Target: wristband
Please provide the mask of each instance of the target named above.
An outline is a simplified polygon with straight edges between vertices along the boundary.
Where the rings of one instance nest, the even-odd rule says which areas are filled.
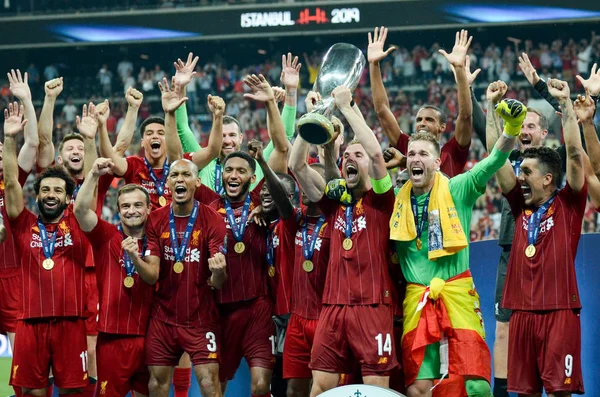
[[[513,139],[517,137],[518,136],[508,134],[506,131],[505,132],[504,130],[502,135],[506,137],[506,138]]]
[[[389,174],[385,174],[387,175],[381,179],[377,180],[370,178],[373,190],[376,194],[383,194],[390,190],[392,187],[392,182],[391,178]]]

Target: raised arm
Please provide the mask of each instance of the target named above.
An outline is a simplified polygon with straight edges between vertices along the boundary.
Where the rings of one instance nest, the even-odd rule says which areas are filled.
[[[99,158],[93,163],[92,170],[84,177],[84,182],[81,186],[74,204],[74,208],[73,210],[78,223],[84,232],[90,232],[95,228],[98,222],[98,217],[94,209],[91,208],[90,204],[96,201],[94,200],[90,200],[90,197],[95,197],[100,176],[107,174],[112,170],[112,161],[109,159],[103,158]]]
[[[114,175],[119,177],[124,175],[126,173],[128,166],[126,159],[124,157],[124,153],[126,149],[121,153],[116,151],[115,148],[120,144],[116,144],[114,148],[111,144],[107,129],[105,124],[100,126],[99,131],[99,145],[101,157],[108,158],[112,161],[112,170]]]
[[[308,153],[311,145],[303,139],[300,135],[298,135],[293,145],[290,157],[290,167],[299,183],[301,188],[311,202],[318,202],[323,196],[326,184],[324,180],[318,172],[310,168],[307,162]]]
[[[61,77],[45,82],[45,96],[43,105],[38,124],[39,145],[38,149],[37,162],[38,167],[42,169],[46,169],[54,162],[55,156],[55,148],[52,139],[52,135],[54,127],[53,116],[56,99],[63,89],[63,78]]]
[[[455,133],[454,137],[461,148],[469,147],[471,140],[471,134],[473,122],[472,118],[473,114],[473,107],[466,69],[466,62],[467,52],[472,40],[472,36],[468,37],[468,31],[464,29],[456,33],[455,44],[451,53],[449,54],[444,50],[440,48],[439,52],[446,57],[453,69],[457,85],[459,114],[456,123]]]
[[[529,59],[527,53],[522,53],[521,57],[519,57],[519,67],[523,73],[530,84],[531,84],[541,97],[545,99],[555,110],[559,110],[558,106],[558,102],[548,92],[548,88],[546,82],[539,77],[536,70]]]
[[[95,139],[100,123],[99,118],[103,116],[105,124],[109,114],[109,105],[107,100],[106,100],[97,106],[95,106],[91,101],[87,107],[84,103],[82,110],[82,116],[76,116],[76,126],[83,139],[84,145],[84,175],[90,172],[96,159],[98,158]]]
[[[583,159],[583,148],[576,117],[570,97],[570,91],[567,83],[556,79],[549,79],[547,83],[549,92],[558,102],[562,110],[562,115],[561,119],[563,128],[563,134],[567,156],[567,182],[575,192],[579,192],[583,187],[585,183],[585,177]]]
[[[250,154],[257,162],[262,169],[267,186],[282,219],[289,219],[294,213],[294,208],[291,202],[285,187],[283,183],[275,173],[269,166],[263,155],[262,142],[253,139],[248,145],[248,149]]]
[[[182,158],[183,154],[181,143],[177,137],[177,132],[175,114],[176,109],[186,102],[189,98],[181,96],[182,85],[176,81],[175,77],[172,78],[172,83],[170,88],[166,77],[158,84],[161,94],[161,100],[163,109],[165,113],[165,139],[167,147],[167,158],[171,163]]]
[[[138,117],[139,109],[143,100],[143,94],[139,91],[131,87],[129,87],[126,93],[125,97],[128,104],[128,107],[124,122],[119,130],[115,144],[113,147],[114,152],[120,156],[125,158],[125,154],[129,147],[133,138],[136,128],[136,122]],[[110,153],[103,153],[103,147],[100,145],[100,155],[104,157],[110,157]]]
[[[223,118],[225,111],[226,105],[223,99],[217,96],[208,95],[207,102],[208,108],[212,115],[212,126],[209,138],[207,148],[201,148],[192,154],[192,161],[197,165],[200,170],[203,168],[215,158],[219,156],[223,140]]]
[[[391,145],[396,146],[402,132],[393,113],[392,113],[387,95],[381,74],[380,62],[392,52],[396,48],[391,46],[388,50],[384,51],[384,46],[388,31],[384,26],[380,28],[375,28],[373,35],[368,34],[369,43],[367,52],[369,65],[369,70],[374,106],[378,119]]]
[[[186,104],[185,104],[177,109],[176,114],[177,130],[182,147],[184,153],[195,152],[201,150],[201,146],[197,141],[192,130],[189,126],[189,122],[187,113]],[[180,83],[183,88],[181,92],[182,97],[186,95],[185,87],[189,84],[196,73],[195,68],[199,58],[193,56],[193,53],[189,53],[185,64],[180,58],[174,64],[175,70],[176,68],[175,80]]]
[[[37,120],[30,89],[28,85],[28,74],[26,73],[22,76],[20,70],[16,69],[7,74],[10,86],[10,89],[14,96],[18,98],[24,107],[24,117],[29,122],[25,125],[24,132],[24,143],[18,155],[18,165],[24,170],[28,172],[32,170],[36,157],[39,144],[39,140],[37,128]]]
[[[17,146],[16,141],[17,135],[28,125],[28,120],[24,118],[24,106],[15,102],[9,104],[8,108],[4,112],[5,119],[4,124],[4,145],[3,156],[4,178],[5,195],[4,199],[6,212],[9,218],[14,219],[23,211],[24,207],[23,193],[22,188],[18,180],[18,175]]]
[[[486,130],[486,147],[488,152],[491,153],[495,144],[501,135],[499,120],[497,115],[494,110],[497,104],[501,101],[507,90],[507,86],[503,81],[499,80],[488,85],[486,95],[488,112],[486,118],[487,129]],[[496,129],[493,124],[497,124]]]
[[[267,111],[269,134],[273,143],[274,149],[268,160],[270,168],[276,172],[287,173],[287,161],[289,152],[291,145],[286,135],[282,119],[277,107],[273,90],[263,75],[249,75],[244,80],[245,84],[249,87],[251,92],[244,94],[244,97],[264,103]]]
[[[378,181],[388,175],[380,144],[372,131],[365,122],[365,121],[356,115],[350,105],[352,99],[351,94],[349,89],[340,85],[333,90],[332,95],[335,99],[336,106],[344,116],[354,132],[356,137],[361,143],[370,159],[369,172],[370,177]]]
[[[585,96],[578,95],[578,97],[574,104],[574,109],[577,119],[581,122],[587,151],[589,155],[590,166],[596,176],[600,176],[600,144],[593,121],[595,110],[595,101],[590,97],[590,93],[587,88]]]

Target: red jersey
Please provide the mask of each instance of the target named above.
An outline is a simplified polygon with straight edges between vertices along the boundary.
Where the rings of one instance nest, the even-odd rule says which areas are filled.
[[[160,274],[152,308],[152,317],[169,324],[185,327],[197,327],[215,319],[218,315],[212,289],[208,284],[211,273],[208,266],[208,258],[221,251],[225,235],[225,228],[221,218],[215,211],[203,204],[199,203],[198,213],[183,261],[184,269],[180,274],[175,273],[173,268],[175,259],[170,237],[169,218],[171,207],[167,206],[151,213],[146,226],[148,249],[145,256],[152,255],[160,258]],[[189,216],[181,217],[176,216],[175,220],[178,242],[180,244],[186,229]]]
[[[352,217],[352,246],[351,250],[345,250],[342,245],[345,238],[346,219],[344,206],[337,201],[331,200],[325,196],[317,203],[331,228],[330,252],[325,286],[323,294],[323,304],[355,305],[392,304],[391,281],[388,269],[389,237],[389,222],[395,199],[393,188],[382,194],[377,194],[371,189],[353,206]]]
[[[270,225],[270,231],[273,247],[276,273],[274,277],[268,277],[273,289],[272,292],[275,302],[275,314],[279,316],[287,314],[291,312],[292,291],[293,277],[294,249],[295,223],[296,213],[287,220],[281,219]]]
[[[518,183],[506,196],[511,208],[515,221],[515,229],[512,248],[507,271],[502,303],[502,307],[509,309],[530,311],[543,310],[576,309],[581,308],[574,262],[581,233],[581,227],[587,199],[587,185],[578,193],[574,192],[568,184],[556,195],[555,199],[541,221],[539,236],[535,244],[536,252],[530,259],[524,254],[528,244],[528,221],[536,209],[525,206],[521,187]]]
[[[9,220],[15,238],[17,255],[20,259],[23,286],[22,309],[19,319],[70,317],[83,317],[85,308],[85,295],[84,272],[85,251],[84,242],[88,241],[80,228],[73,213],[69,210],[65,210],[63,218],[56,224],[43,223],[50,237],[56,232],[55,250],[53,255],[54,267],[50,270],[46,270],[41,266],[45,258],[36,216],[27,209],[23,209],[19,216]]]
[[[128,156],[126,159],[128,165],[127,170],[122,177],[127,184],[131,183],[140,185],[147,189],[150,196],[152,211],[162,208],[159,202],[160,195],[158,193],[155,184],[150,177],[149,171],[145,162],[145,157],[133,156]],[[166,199],[166,203],[165,205],[171,202],[171,193],[168,188],[165,179],[165,183],[163,195]],[[154,173],[159,180],[162,180],[163,168],[159,168],[153,168]]]
[[[267,236],[266,230],[253,223],[248,223],[242,240],[245,245],[245,251],[239,254],[235,252],[234,247],[236,242],[227,217],[223,197],[213,202],[210,206],[220,214],[227,230],[227,253],[226,257],[228,278],[223,287],[217,291],[217,302],[221,304],[244,301],[267,295],[268,291],[267,282],[267,276],[268,267],[266,258],[267,248],[266,240]],[[261,184],[250,192],[251,198],[250,212],[261,203],[259,195]],[[231,204],[236,221],[239,226],[244,201]]]
[[[132,276],[135,284],[130,288],[124,287],[124,280],[127,275],[124,262],[124,252],[121,247],[124,237],[116,226],[99,219],[97,225],[92,231],[85,233],[93,248],[94,257],[96,261],[96,270],[99,298],[98,331],[107,333],[125,335],[145,335],[148,323],[153,296],[154,286],[144,282],[135,270]],[[143,256],[143,240],[138,240],[138,250]]]
[[[441,163],[440,170],[446,175],[451,178],[464,172],[465,167],[468,160],[470,145],[468,145],[464,148],[461,148],[457,142],[454,136],[449,139],[447,143],[442,146],[440,155]],[[402,133],[399,138],[395,146],[402,154],[406,155],[408,151],[409,135]]]
[[[306,272],[303,267],[305,259],[303,251],[303,242],[302,231],[306,218],[308,239],[310,240],[319,217],[306,217],[306,211],[304,210],[299,217],[294,217],[294,221],[289,223],[291,227],[293,225],[295,232],[295,240],[294,242],[295,256],[293,264],[293,278],[294,282],[292,296],[292,313],[307,319],[318,319],[322,306],[322,299],[327,273],[327,268],[330,252],[330,248],[331,229],[328,223],[324,222],[318,235],[311,261],[313,262],[314,269],[310,272]]]
[[[0,279],[13,277],[20,274],[19,263],[16,254],[14,237],[10,224],[7,220],[8,216],[6,213],[4,200],[5,194],[4,179],[3,175],[0,175],[0,211],[2,211],[2,215],[5,220],[4,224],[6,229],[6,238],[4,242],[0,244]],[[19,167],[18,181],[22,187],[25,183],[29,173],[24,171]]]

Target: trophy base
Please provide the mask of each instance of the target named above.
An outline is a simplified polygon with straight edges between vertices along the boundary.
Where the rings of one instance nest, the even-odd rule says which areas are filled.
[[[315,145],[322,145],[330,142],[334,134],[334,127],[331,121],[326,117],[318,113],[307,113],[300,118],[298,122],[298,131],[301,137],[308,142]]]

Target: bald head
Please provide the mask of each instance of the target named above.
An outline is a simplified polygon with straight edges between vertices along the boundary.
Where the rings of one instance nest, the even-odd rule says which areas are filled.
[[[196,164],[191,161],[187,159],[179,159],[170,164],[170,168],[173,168],[177,166],[188,167],[192,173],[192,174],[197,175],[199,171],[199,170]]]

